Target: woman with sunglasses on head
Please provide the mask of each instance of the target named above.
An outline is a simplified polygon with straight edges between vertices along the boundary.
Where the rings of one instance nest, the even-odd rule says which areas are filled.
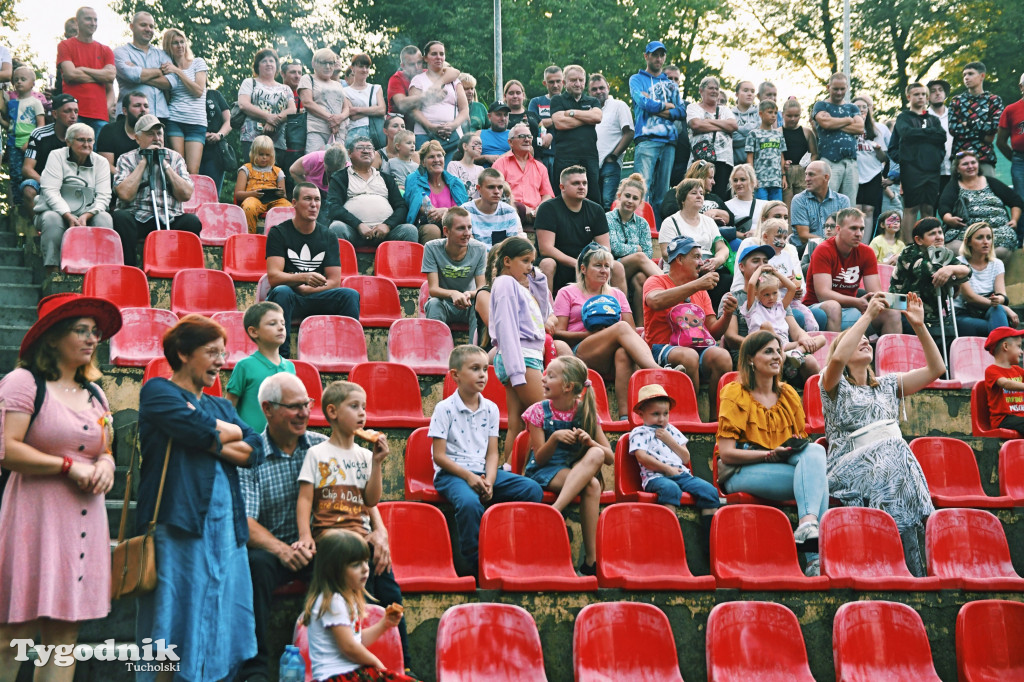
[[[339,63],[338,56],[329,48],[323,48],[316,51],[313,56],[313,74],[303,76],[299,83],[298,90],[303,106],[307,113],[307,131],[306,152],[320,151],[330,145],[345,142],[347,134],[351,109],[342,84],[333,78]]]
[[[1018,248],[1019,240],[1018,226],[1024,206],[1024,200],[1005,184],[994,178],[988,178],[980,173],[978,159],[974,152],[959,152],[953,161],[953,181],[949,182],[941,194],[936,212],[945,224],[945,239],[947,247],[955,251],[959,250],[967,227],[978,222],[987,222],[994,233],[995,255],[1004,259]],[[1010,213],[1008,218],[1006,212],[1008,208]]]

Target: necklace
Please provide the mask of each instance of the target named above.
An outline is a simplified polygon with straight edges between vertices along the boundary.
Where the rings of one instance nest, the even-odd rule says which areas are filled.
[[[65,393],[77,393],[79,389],[78,387],[72,388],[62,387]]]

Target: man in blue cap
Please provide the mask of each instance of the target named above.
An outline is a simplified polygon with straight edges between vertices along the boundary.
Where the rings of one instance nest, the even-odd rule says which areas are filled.
[[[630,93],[634,103],[635,138],[634,166],[644,178],[648,186],[647,201],[657,208],[668,187],[675,155],[678,132],[674,122],[685,120],[685,108],[682,104],[677,83],[667,77],[663,70],[667,52],[663,43],[656,40],[648,43],[644,55],[647,66],[629,79]]]

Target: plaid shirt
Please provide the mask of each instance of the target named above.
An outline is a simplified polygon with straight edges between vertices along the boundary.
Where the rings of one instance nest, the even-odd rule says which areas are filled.
[[[119,199],[119,208],[130,210],[139,222],[147,222],[153,218],[153,204],[150,194],[151,190],[147,171],[146,176],[141,181],[135,197],[129,203]],[[117,186],[133,172],[140,162],[140,149],[135,149],[118,157],[112,188],[116,191]],[[193,183],[183,157],[171,149],[166,149],[168,162],[173,172],[180,176],[192,187]],[[168,182],[167,195],[168,214],[172,219],[183,214],[183,203],[175,198]],[[156,195],[158,209],[163,217],[163,191],[159,186]]]
[[[268,433],[265,428],[262,435],[266,460],[255,468],[239,468],[240,485],[245,504],[245,512],[247,517],[255,520],[279,540],[287,544],[295,543],[299,538],[296,517],[296,507],[299,491],[298,476],[308,449],[329,439],[325,435],[309,431],[300,438],[293,454],[289,455],[281,451],[268,437]]]

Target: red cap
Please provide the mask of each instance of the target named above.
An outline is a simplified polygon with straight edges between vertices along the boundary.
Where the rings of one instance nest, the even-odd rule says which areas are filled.
[[[1015,337],[1019,337],[1024,336],[1024,329],[1020,330],[1016,330],[1007,326],[1000,326],[990,332],[986,339],[984,346],[985,350],[992,354],[995,346],[1005,339]]]

